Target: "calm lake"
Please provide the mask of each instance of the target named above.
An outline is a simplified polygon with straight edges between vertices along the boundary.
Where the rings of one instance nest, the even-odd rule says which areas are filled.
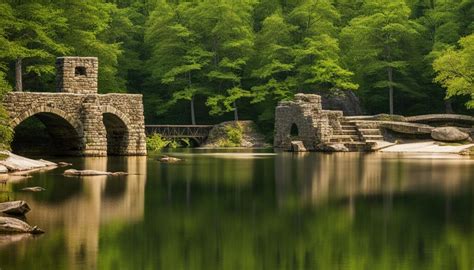
[[[461,269],[472,270],[474,266],[474,159],[431,156],[406,156],[377,153],[302,154],[263,152],[239,152],[229,153],[200,150],[185,150],[173,154],[186,160],[181,164],[160,164],[153,153],[147,157],[74,158],[49,160],[73,162],[72,168],[128,172],[129,176],[107,177],[100,176],[79,178],[62,176],[63,168],[33,174],[33,178],[0,184],[0,200],[15,199],[27,200],[32,209],[26,220],[47,232],[37,237],[19,235],[14,237],[0,236],[0,269],[234,269],[238,270],[255,269]],[[26,186],[43,186],[47,191],[36,193],[20,192]]]

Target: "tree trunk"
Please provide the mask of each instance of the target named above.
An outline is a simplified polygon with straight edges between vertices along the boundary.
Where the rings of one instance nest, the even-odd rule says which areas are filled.
[[[194,100],[194,95],[191,99],[191,117],[192,125],[196,125],[195,116]]]
[[[192,125],[196,125],[195,117],[194,100],[194,94],[191,99],[191,117]],[[188,72],[188,86],[191,88],[192,83],[191,78],[191,72]]]
[[[394,112],[393,99],[393,84],[392,86],[393,78],[393,71],[391,67],[388,67],[387,72],[388,72],[389,86],[389,100],[390,114],[391,116]]]
[[[447,99],[446,101],[445,99],[445,113],[451,114],[455,112],[454,111],[452,107],[452,101],[451,99]]]
[[[233,102],[234,110],[234,120],[237,121],[238,121],[238,107],[237,109],[236,101]]]
[[[21,58],[17,58],[16,60],[15,67],[15,73],[16,85],[15,90],[20,92],[23,90],[22,81],[22,60]]]

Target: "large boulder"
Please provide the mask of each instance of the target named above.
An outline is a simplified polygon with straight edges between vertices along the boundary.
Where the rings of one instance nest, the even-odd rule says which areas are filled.
[[[345,90],[339,90],[329,91],[320,90],[314,92],[321,96],[322,106],[325,110],[342,110],[346,116],[349,115],[359,115],[363,114],[360,103],[359,99],[353,91]]]
[[[436,140],[440,141],[451,142],[461,141],[465,140],[469,138],[469,134],[461,131],[458,129],[454,127],[441,127],[437,128],[434,128],[431,132],[431,137]]]

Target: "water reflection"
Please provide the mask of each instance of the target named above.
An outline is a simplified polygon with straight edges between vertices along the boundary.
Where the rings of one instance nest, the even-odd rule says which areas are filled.
[[[395,155],[375,153],[349,153],[316,155],[308,153],[283,153],[276,157],[275,165],[276,187],[279,203],[285,202],[288,196],[292,195],[292,185],[296,185],[301,200],[316,203],[325,203],[330,199],[341,199],[359,196],[414,192],[438,192],[446,194],[451,194],[461,191],[465,185],[471,183],[474,178],[473,166],[474,160],[468,159],[436,159],[399,158]]]
[[[98,260],[100,231],[102,227],[121,225],[129,223],[139,222],[143,217],[144,211],[144,199],[146,179],[146,157],[113,158],[111,165],[109,158],[89,158],[75,162],[75,166],[80,168],[107,171],[126,170],[130,175],[117,177],[98,176],[84,177],[63,177],[59,175],[63,170],[57,169],[54,175],[48,175],[53,177],[54,181],[43,182],[40,175],[36,175],[31,181],[12,186],[17,191],[24,185],[43,184],[47,190],[53,190],[54,194],[48,194],[52,197],[62,197],[60,203],[51,203],[50,199],[45,199],[44,194],[18,193],[17,198],[28,202],[32,210],[28,215],[28,221],[32,224],[40,224],[48,233],[36,241],[39,249],[43,244],[54,241],[56,237],[60,237],[63,242],[66,261],[62,268],[55,264],[53,268],[82,269],[96,269]],[[59,186],[72,186],[74,191],[67,193],[66,197],[62,195],[63,191],[53,188],[58,182],[62,182]],[[32,242],[23,242],[14,248],[25,251],[31,247]],[[42,269],[48,269],[50,265]],[[58,235],[59,231],[63,235]]]
[[[0,249],[0,268],[11,269],[368,269],[471,269],[474,265],[474,160],[463,160],[403,157],[391,154],[293,154],[289,153],[269,154],[198,153],[174,153],[185,158],[185,162],[176,164],[161,164],[152,157],[147,158],[75,159],[75,167],[80,168],[129,172],[128,177],[103,177],[67,178],[61,175],[61,170],[35,175],[32,179],[8,185],[17,199],[26,199],[33,209],[27,220],[48,230],[43,237],[31,239],[17,239],[15,243]],[[34,194],[15,192],[27,185],[41,185],[47,187],[47,192]]]

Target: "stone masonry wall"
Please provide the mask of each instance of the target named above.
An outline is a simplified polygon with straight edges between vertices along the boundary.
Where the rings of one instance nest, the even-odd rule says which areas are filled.
[[[89,94],[96,94],[98,91],[98,58],[94,57],[61,57],[56,60],[57,77],[56,78],[57,88],[58,92]]]
[[[302,141],[307,150],[315,150],[320,143],[327,143],[332,135],[333,131],[341,128],[340,123],[343,113],[340,111],[332,111],[322,110],[320,95],[308,94],[296,94],[293,101],[284,101],[280,102],[275,111],[275,126],[274,147],[290,150],[291,146],[291,141]],[[291,128],[294,123],[298,130],[298,136],[290,136]]]
[[[106,122],[103,117],[104,113],[111,115],[120,123],[119,129],[123,131],[123,141],[119,142],[123,147],[117,148],[117,152],[108,154],[127,155],[146,155],[146,149],[142,96],[137,94],[108,94],[104,95],[94,94],[52,93],[12,92],[7,94],[3,102],[10,117],[10,122],[12,129],[28,118],[34,115],[52,115],[68,124],[62,128],[68,128],[70,132],[64,132],[64,134],[75,134],[75,137],[80,139],[78,154],[88,156],[107,156],[107,139],[106,126],[112,124]],[[113,123],[115,130],[117,130],[117,124]]]

